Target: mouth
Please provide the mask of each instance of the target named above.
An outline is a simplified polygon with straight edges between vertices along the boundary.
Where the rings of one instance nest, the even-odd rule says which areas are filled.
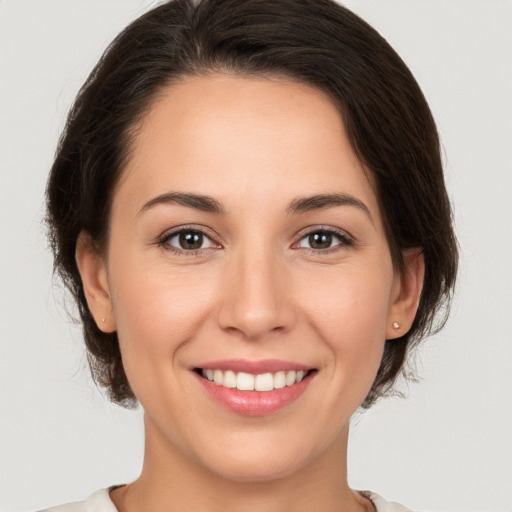
[[[203,378],[219,386],[231,389],[236,389],[240,391],[248,391],[267,392],[292,386],[302,381],[316,371],[315,369],[305,370],[281,370],[274,372],[269,372],[254,374],[241,371],[226,370],[207,368],[196,368],[194,371]]]
[[[230,360],[206,364],[193,368],[196,378],[208,397],[233,413],[250,416],[265,416],[276,412],[288,406],[300,398],[304,394],[318,372],[316,368],[308,368],[303,365],[278,361],[266,361],[254,362]]]

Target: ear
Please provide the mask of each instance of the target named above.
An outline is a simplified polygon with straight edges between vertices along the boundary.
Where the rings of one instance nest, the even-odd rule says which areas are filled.
[[[75,254],[76,263],[81,277],[85,296],[89,309],[99,329],[107,334],[116,331],[116,325],[113,313],[106,266],[105,260],[94,245],[89,234],[82,231],[78,237]]]
[[[386,339],[392,339],[400,337],[406,334],[410,329],[415,318],[418,307],[424,279],[425,265],[423,255],[421,249],[416,248],[403,251],[403,255],[404,267],[402,271],[396,273],[393,285],[391,301],[386,329]]]

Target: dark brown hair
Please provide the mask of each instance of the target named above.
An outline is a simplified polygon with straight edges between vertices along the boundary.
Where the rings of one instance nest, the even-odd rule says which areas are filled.
[[[76,299],[81,317],[91,370],[96,381],[107,389],[111,400],[126,405],[136,403],[123,367],[116,333],[106,334],[98,329],[88,309],[75,259],[76,240],[81,231],[88,232],[99,248],[104,248],[108,238],[109,216],[113,193],[128,156],[135,128],[162,89],[184,76],[226,72],[247,76],[279,76],[316,87],[329,95],[340,109],[353,149],[370,173],[379,202],[395,268],[402,269],[402,249],[421,247],[425,262],[425,278],[418,311],[411,330],[399,339],[387,341],[381,365],[372,388],[363,405],[368,408],[378,397],[389,392],[398,375],[403,372],[407,354],[423,337],[444,324],[456,275],[458,250],[452,226],[451,210],[444,183],[439,141],[435,124],[423,94],[408,68],[383,37],[353,13],[331,0],[173,0],[146,13],[127,27],[110,45],[82,87],[70,112],[58,148],[47,186],[47,216],[56,269]]]

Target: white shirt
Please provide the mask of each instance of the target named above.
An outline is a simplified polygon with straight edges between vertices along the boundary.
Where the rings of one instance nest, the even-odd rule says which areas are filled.
[[[110,498],[109,489],[102,489],[95,492],[84,501],[61,505],[40,511],[41,512],[119,512]],[[378,512],[412,512],[398,503],[388,502],[378,495],[369,491],[358,491],[365,497],[370,499]]]

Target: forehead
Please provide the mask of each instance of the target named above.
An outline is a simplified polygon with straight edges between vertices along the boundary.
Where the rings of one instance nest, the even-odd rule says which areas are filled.
[[[120,188],[129,183],[131,189],[142,201],[167,189],[207,194],[228,202],[236,194],[251,192],[262,199],[270,197],[270,189],[280,191],[282,196],[297,196],[314,193],[342,192],[356,194],[376,209],[376,201],[366,173],[353,151],[346,134],[342,117],[338,109],[326,94],[310,86],[277,78],[250,78],[220,74],[208,76],[187,77],[161,91],[159,95],[137,128],[128,163],[120,183]]]

